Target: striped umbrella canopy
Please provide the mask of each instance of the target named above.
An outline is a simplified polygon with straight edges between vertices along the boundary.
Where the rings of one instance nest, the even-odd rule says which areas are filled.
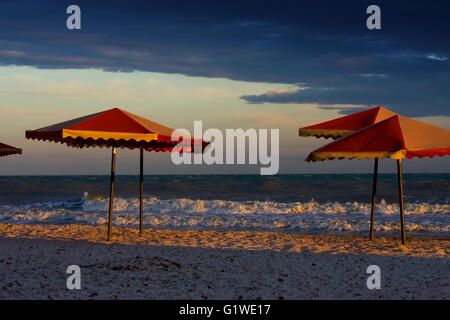
[[[375,108],[370,109],[338,118],[310,126],[299,128],[299,136],[309,136],[330,138],[334,139],[338,139],[359,130],[386,119],[397,114],[383,107],[380,106]]]
[[[179,134],[175,130],[118,108],[108,110],[66,121],[34,130],[27,130],[25,134],[27,139],[32,139],[66,144],[71,147],[81,148],[88,147],[112,147],[112,152],[108,233],[107,241],[111,238],[114,191],[116,148],[140,149],[140,234],[143,229],[143,151],[172,152],[193,152],[195,144],[202,152],[208,143]],[[173,134],[179,138],[172,141]]]
[[[15,154],[22,154],[22,149],[18,148],[2,143],[0,143],[0,157],[2,157]]]
[[[403,200],[403,194],[401,160],[404,158],[410,159],[414,157],[430,157],[450,155],[450,130],[448,130],[425,123],[397,115],[396,115],[324,146],[310,153],[306,160],[307,162],[337,159],[375,159],[374,181],[372,199],[372,209],[370,233],[370,239],[373,239],[374,206],[376,189],[378,159],[383,158],[391,158],[397,160],[398,177],[402,244],[406,243],[404,223]]]

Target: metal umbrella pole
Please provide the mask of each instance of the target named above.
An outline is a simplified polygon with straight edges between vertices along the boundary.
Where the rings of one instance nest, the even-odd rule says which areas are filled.
[[[402,165],[401,158],[397,160],[398,181],[399,200],[400,212],[401,231],[401,235],[402,243],[404,246],[406,243],[405,225],[404,216],[404,206],[403,195],[402,174]]]
[[[377,180],[378,166],[378,158],[375,158],[374,167],[373,179],[372,198],[371,216],[370,233],[369,240],[373,240],[374,224],[375,207],[376,197]]]
[[[110,241],[111,236],[112,224],[112,213],[113,209],[114,193],[114,188],[115,172],[116,152],[116,147],[113,146],[112,151],[111,170],[110,191],[109,212],[108,230],[107,241]]]
[[[142,147],[140,150],[140,222],[139,233],[142,234],[143,230],[143,151],[144,151]]]

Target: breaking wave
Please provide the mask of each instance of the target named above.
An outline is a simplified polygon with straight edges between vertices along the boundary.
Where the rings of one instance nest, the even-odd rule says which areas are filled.
[[[370,204],[362,202],[317,202],[313,200],[306,202],[244,201],[220,200],[197,200],[184,198],[166,199],[147,197],[144,201],[144,219],[145,227],[157,228],[188,229],[241,230],[305,233],[361,233],[369,230]],[[86,192],[84,196],[63,201],[50,201],[41,203],[0,205],[0,222],[18,223],[62,224],[69,223],[98,225],[107,223],[109,199],[101,196],[90,196]],[[445,203],[415,202],[405,204],[406,231],[418,234],[450,236],[450,205]],[[398,205],[381,200],[376,206],[375,231],[383,233],[396,233],[399,229]],[[139,222],[139,198],[118,198],[114,202],[114,224],[120,226],[137,226]]]

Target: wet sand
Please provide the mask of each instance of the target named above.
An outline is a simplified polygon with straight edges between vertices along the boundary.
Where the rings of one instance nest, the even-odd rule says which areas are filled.
[[[231,232],[146,229],[141,237],[135,228],[114,228],[112,242],[106,242],[106,230],[103,226],[0,224],[0,299],[450,299],[450,261],[449,257],[450,239],[408,238],[408,246],[402,246],[397,238],[381,237],[369,242],[365,237],[333,236],[315,236],[266,232]],[[81,269],[81,290],[68,290],[66,286],[67,275],[66,270],[69,265],[78,265]],[[369,290],[366,285],[368,265],[379,265],[381,272],[381,289]]]

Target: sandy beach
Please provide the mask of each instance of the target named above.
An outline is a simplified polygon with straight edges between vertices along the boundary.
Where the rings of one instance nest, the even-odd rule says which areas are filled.
[[[371,242],[362,237],[310,236],[305,235],[253,232],[239,232],[146,230],[141,238],[135,228],[114,228],[112,243],[105,242],[105,228],[79,225],[32,225],[0,224],[0,299],[446,299],[450,298],[449,240],[416,238],[409,238],[408,247],[400,245],[398,239],[383,237]],[[366,268],[374,263],[381,268],[381,290],[369,290],[366,286]],[[69,265],[78,265],[81,269],[81,290],[68,290],[66,286],[67,275],[66,270]]]

